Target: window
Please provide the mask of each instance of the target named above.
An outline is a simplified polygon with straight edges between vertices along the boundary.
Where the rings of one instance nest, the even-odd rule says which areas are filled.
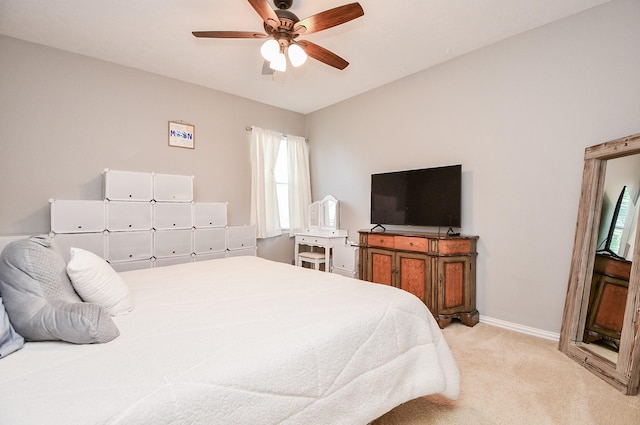
[[[286,136],[281,141],[274,171],[274,176],[276,187],[278,208],[281,228],[284,230],[290,228],[289,207],[288,169],[288,164],[287,153],[288,149]]]
[[[611,251],[622,255],[621,249],[622,240],[628,215],[630,211],[631,201],[627,188],[625,185],[622,191],[619,211],[617,217],[614,217],[615,221],[613,229],[610,247]]]
[[[301,136],[285,135],[253,126],[250,151],[252,176],[251,191],[251,224],[256,225],[258,239],[282,235],[283,228],[289,228],[289,236],[294,236],[295,232],[303,230],[306,225],[306,212],[311,201],[311,196],[309,172],[309,154],[305,139]]]

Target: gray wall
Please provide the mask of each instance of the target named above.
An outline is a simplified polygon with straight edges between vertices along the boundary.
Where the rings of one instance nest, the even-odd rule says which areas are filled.
[[[312,141],[311,167],[314,198],[330,192],[341,201],[342,224],[355,240],[358,229],[369,228],[370,173],[462,163],[463,167],[463,233],[480,235],[477,274],[479,314],[551,332],[560,330],[576,221],[585,147],[640,132],[640,25],[640,1],[617,1],[493,45],[306,116],[307,135]]]
[[[0,127],[2,131],[0,138],[0,234],[40,233],[50,231],[48,199],[102,199],[102,172],[105,168],[124,170],[194,175],[194,198],[199,201],[228,201],[229,224],[249,223],[250,192],[249,133],[244,129],[249,124],[293,134],[304,135],[304,116],[299,114],[197,86],[86,57],[0,36]],[[195,125],[195,150],[168,147],[167,132],[169,120],[182,120]],[[293,243],[286,237],[269,241],[260,251],[262,256],[288,262],[293,259]]]
[[[48,232],[48,199],[101,199],[100,172],[105,168],[195,175],[196,200],[229,201],[229,223],[243,224],[249,221],[250,169],[248,159],[249,134],[244,127],[252,124],[310,138],[313,198],[319,199],[330,192],[340,199],[342,224],[355,240],[358,230],[369,227],[369,175],[375,172],[463,163],[463,233],[480,235],[478,265],[478,305],[481,315],[553,332],[559,332],[571,256],[585,147],[640,131],[640,26],[640,0],[618,1],[496,44],[306,116],[147,73],[0,36],[0,196],[0,234]],[[184,120],[196,125],[196,150],[167,147],[168,120]],[[288,262],[294,253],[290,238],[284,236],[260,243],[260,256]]]

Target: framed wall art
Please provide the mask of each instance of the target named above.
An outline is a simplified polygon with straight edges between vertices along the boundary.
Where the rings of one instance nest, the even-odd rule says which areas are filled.
[[[169,146],[193,149],[195,148],[195,126],[191,124],[181,121],[168,121],[168,144]]]

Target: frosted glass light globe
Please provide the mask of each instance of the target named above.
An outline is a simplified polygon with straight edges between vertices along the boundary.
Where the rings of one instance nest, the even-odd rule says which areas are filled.
[[[291,63],[294,67],[298,67],[305,63],[307,59],[307,55],[305,51],[297,44],[291,44],[288,48],[288,53],[289,59]]]
[[[260,52],[264,59],[270,62],[274,59],[277,54],[279,54],[280,48],[279,43],[274,39],[267,40],[261,47]]]
[[[278,53],[275,57],[270,63],[270,68],[276,71],[285,72],[286,70],[286,58],[284,54],[285,53]]]

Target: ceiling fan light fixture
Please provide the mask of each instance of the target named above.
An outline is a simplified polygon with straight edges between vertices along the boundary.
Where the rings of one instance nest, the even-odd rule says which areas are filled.
[[[276,71],[283,72],[287,71],[286,70],[286,58],[284,54],[285,53],[277,53],[273,60],[270,61],[270,68]]]
[[[288,48],[288,56],[291,63],[294,67],[298,67],[302,65],[306,62],[307,58],[307,54],[299,45],[295,44],[291,44]]]
[[[293,0],[248,0],[250,5],[263,21],[264,33],[259,33],[252,31],[193,31],[192,35],[199,38],[238,39],[267,39],[260,48],[261,54],[268,64],[269,69],[285,72],[287,59],[295,68],[301,66],[310,57],[334,68],[341,70],[345,69],[350,63],[334,53],[310,41],[300,41],[296,48],[296,38],[301,35],[307,35],[315,33],[347,23],[364,15],[364,10],[358,2],[351,3],[325,10],[300,20],[294,13],[289,11]],[[273,8],[269,3],[273,3],[278,9]]]
[[[266,61],[272,62],[275,58],[280,52],[280,46],[278,42],[274,39],[269,39],[261,46],[260,50],[261,54]]]

